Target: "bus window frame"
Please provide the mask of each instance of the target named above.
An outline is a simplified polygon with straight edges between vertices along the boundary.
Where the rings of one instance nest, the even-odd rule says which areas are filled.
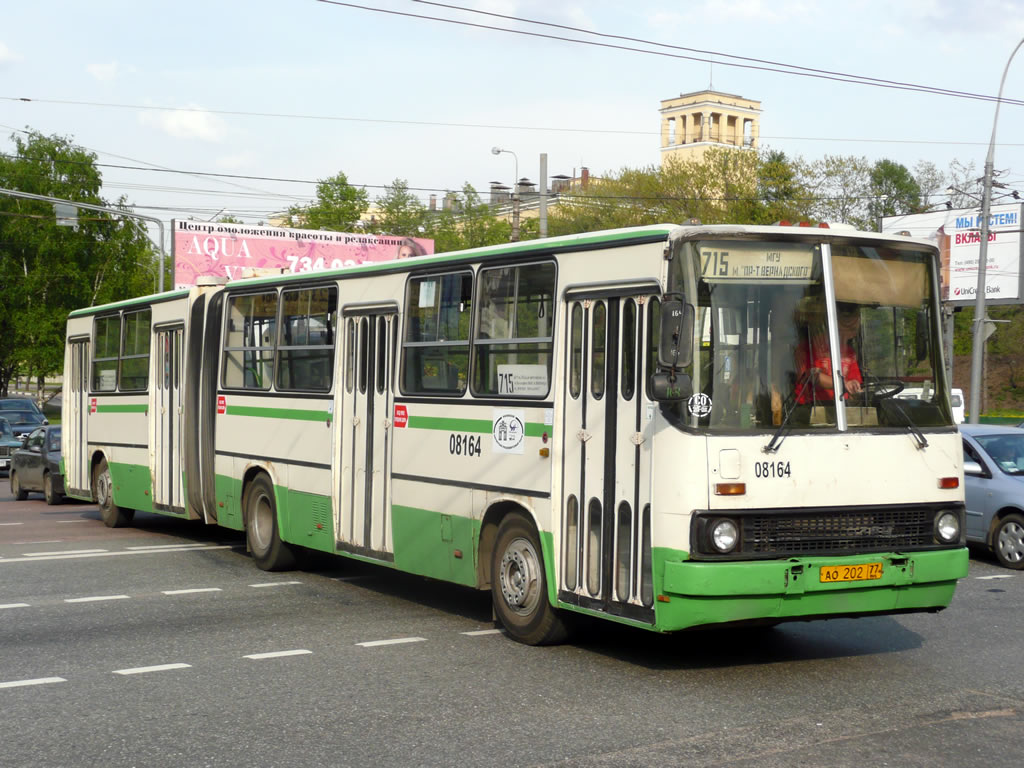
[[[276,348],[281,307],[281,290],[284,286],[278,285],[268,289],[264,287],[247,289],[242,291],[225,291],[225,306],[221,332],[220,367],[220,385],[222,390],[255,393],[267,393],[273,391],[276,377],[277,358]],[[273,337],[270,346],[228,346],[229,325],[235,300],[249,297],[274,295],[275,304]],[[249,351],[261,352],[270,349],[270,372],[267,385],[260,387],[244,387],[244,352]],[[242,368],[243,386],[227,384],[226,378],[228,371],[228,355],[232,352],[243,352]],[[256,362],[265,363],[260,358]]]

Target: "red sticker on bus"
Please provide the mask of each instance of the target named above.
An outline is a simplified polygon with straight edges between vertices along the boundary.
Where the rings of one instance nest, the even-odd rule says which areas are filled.
[[[90,405],[90,413],[97,413],[97,398],[91,398]]]
[[[217,414],[222,415],[226,413],[226,396],[218,396],[217,403]]]
[[[408,421],[408,413],[405,405],[397,405],[396,403],[394,411],[394,426],[400,428],[406,428]]]

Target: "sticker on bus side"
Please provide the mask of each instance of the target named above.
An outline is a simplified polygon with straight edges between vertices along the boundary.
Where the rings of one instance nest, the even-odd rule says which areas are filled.
[[[499,410],[495,409],[493,413],[492,432],[494,453],[509,453],[520,454],[524,453],[525,416],[523,411]]]
[[[397,428],[403,428],[407,427],[408,421],[408,415],[407,406],[396,404],[394,408],[394,426]]]

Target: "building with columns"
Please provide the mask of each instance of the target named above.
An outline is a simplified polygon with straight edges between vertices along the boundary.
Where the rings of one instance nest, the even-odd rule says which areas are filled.
[[[708,89],[661,100],[661,166],[671,159],[700,161],[708,148],[714,147],[756,150],[758,145],[760,102]]]

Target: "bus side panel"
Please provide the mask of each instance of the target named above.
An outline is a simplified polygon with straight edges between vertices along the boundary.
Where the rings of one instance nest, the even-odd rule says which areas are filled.
[[[393,486],[395,499],[401,498],[406,504],[394,503],[391,507],[395,565],[399,570],[471,586],[477,586],[476,565],[476,543],[479,539],[480,519],[472,516],[473,492],[467,489],[396,480]]]

